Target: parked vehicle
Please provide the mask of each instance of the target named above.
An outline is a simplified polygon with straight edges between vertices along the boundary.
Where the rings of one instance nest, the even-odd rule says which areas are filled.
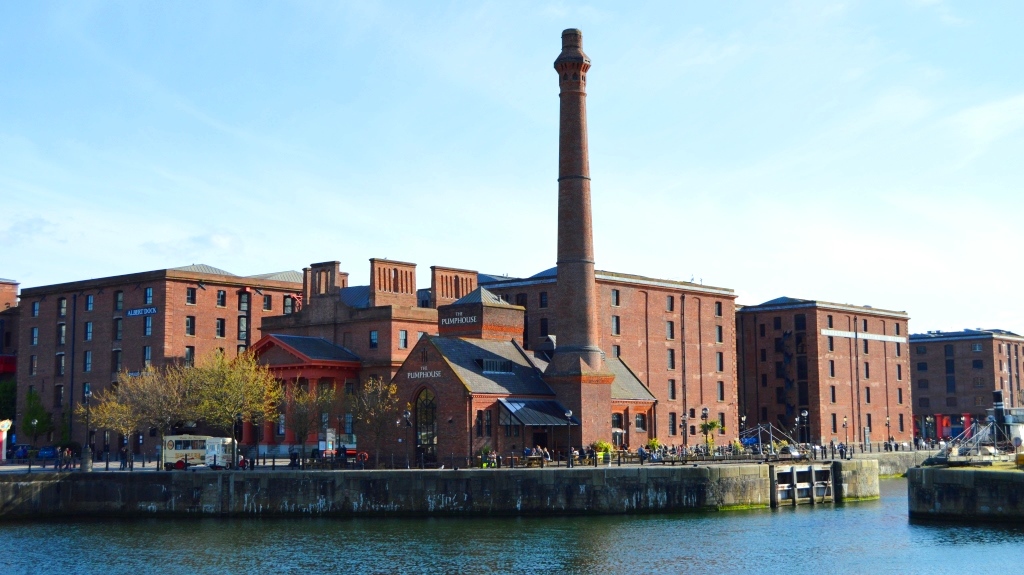
[[[56,447],[51,445],[52,446],[45,446],[39,449],[37,456],[37,459],[56,459],[57,455],[57,451]]]
[[[165,470],[180,469],[185,469],[189,466],[196,465],[206,465],[207,440],[212,439],[210,436],[188,435],[164,436],[161,454],[161,461]]]
[[[234,452],[234,445],[235,441],[233,438],[217,437],[211,437],[206,440],[206,444],[205,463],[212,469],[221,469],[225,468],[230,469],[232,466],[232,459]]]

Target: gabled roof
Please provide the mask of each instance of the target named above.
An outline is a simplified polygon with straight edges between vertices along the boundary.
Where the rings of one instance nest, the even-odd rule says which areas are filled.
[[[503,307],[518,307],[506,302],[491,292],[482,287],[478,287],[470,293],[456,301],[450,305],[475,304],[480,304]]]
[[[800,299],[785,296],[777,298],[768,301],[761,304],[762,306],[783,305],[804,304],[815,303],[811,300]]]
[[[215,267],[204,264],[192,264],[192,265],[173,268],[169,268],[169,270],[177,271],[198,273],[215,275],[234,276],[236,275],[229,272]]]
[[[499,401],[519,423],[529,426],[553,426],[580,425],[579,419],[574,415],[568,420],[565,416],[567,409],[555,400],[508,398],[510,399],[499,399]]]
[[[1024,340],[1024,337],[1010,331],[1001,329],[982,329],[966,329],[959,331],[952,331],[948,332],[940,331],[933,331],[925,333],[910,334],[910,341],[919,342],[951,340],[980,339],[987,339],[1000,338]]]
[[[511,341],[499,341],[467,338],[430,336],[430,341],[441,353],[453,370],[472,393],[486,393],[497,394],[554,396],[553,392],[542,379],[540,374],[527,359],[520,348]],[[484,372],[483,360],[504,362],[509,370],[500,372]]]
[[[795,298],[784,296],[755,305],[744,305],[737,308],[737,313],[753,313],[782,310],[797,308],[817,308],[863,314],[892,317],[902,319],[909,319],[905,311],[888,310],[865,305],[861,306],[850,304],[843,304],[825,301]]]
[[[615,376],[611,389],[612,399],[617,400],[652,401],[657,400],[654,396],[621,359],[609,357],[605,359],[605,364],[610,372]]]
[[[269,337],[281,343],[310,360],[317,361],[340,361],[357,362],[361,361],[359,357],[348,349],[333,343],[323,338],[315,337],[274,334],[268,334]]]
[[[246,276],[246,277],[256,279],[294,283],[303,283],[303,278],[302,273],[294,270],[290,270],[286,271],[276,272]]]

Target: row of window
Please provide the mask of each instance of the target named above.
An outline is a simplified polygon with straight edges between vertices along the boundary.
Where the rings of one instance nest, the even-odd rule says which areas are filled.
[[[945,361],[945,372],[948,374],[955,372],[955,360],[949,359]],[[984,360],[980,359],[971,360],[971,365],[972,369],[980,370],[984,369]],[[917,371],[922,372],[926,372],[929,370],[929,366],[928,362],[918,362],[916,366]],[[1002,370],[1002,364],[1000,361],[1000,370]]]
[[[249,311],[250,303],[250,293],[238,293],[238,311]],[[295,297],[286,294],[283,298],[283,312],[288,315],[295,311]],[[124,292],[120,290],[114,292],[113,303],[114,312],[124,310]],[[186,305],[196,305],[198,297],[198,288],[188,287],[186,291]],[[62,297],[57,300],[58,317],[67,317],[68,302],[66,297]],[[152,305],[154,301],[154,291],[151,286],[143,289],[143,305]],[[218,289],[216,296],[217,307],[227,307],[227,291]],[[264,294],[262,308],[265,311],[273,311],[273,295]],[[84,305],[85,311],[94,311],[94,295],[86,295]],[[31,317],[38,317],[40,312],[40,301],[31,303]],[[546,307],[546,298],[542,307]]]
[[[955,353],[955,346],[952,344],[944,344],[943,349],[944,357],[953,357]],[[1010,344],[1006,344],[1005,349],[1005,354],[1010,355],[1012,350],[1013,355],[1019,355],[1019,346],[1015,345],[1011,348]],[[924,345],[917,345],[914,352],[918,355],[927,355],[928,351],[928,347]],[[977,353],[983,351],[983,343],[971,343],[971,352]],[[1004,343],[998,343],[998,354],[1004,354]]]
[[[398,349],[408,349],[409,343],[408,330],[398,330]],[[369,349],[378,349],[379,345],[379,332],[376,330],[370,330],[368,336]],[[418,333],[417,340],[423,337],[428,333],[420,331]]]
[[[794,331],[806,331],[807,327],[807,319],[806,314],[794,314]],[[775,316],[772,322],[774,331],[780,331],[783,329],[781,316]],[[861,319],[861,327],[860,332],[865,333],[869,332],[869,325],[867,319]],[[834,321],[832,315],[826,315],[826,324],[827,328],[834,328]],[[759,325],[759,334],[762,338],[766,336],[766,324],[763,323]],[[893,324],[894,328],[894,335],[901,335],[901,326],[898,322]],[[883,324],[883,334],[884,332],[884,322]]]
[[[831,432],[834,433],[838,433],[840,426],[837,414],[834,413],[830,414]],[[898,414],[896,424],[899,432],[904,432],[906,427],[905,426],[904,414]],[[866,426],[869,430],[873,429],[872,414],[869,413],[865,414],[866,420]],[[842,428],[846,429],[848,424],[847,420],[845,418],[842,424]],[[887,417],[886,426],[888,426],[889,422]]]
[[[248,340],[248,316],[238,316],[237,321],[237,340]],[[196,316],[186,316],[185,321],[185,335],[190,336],[195,336],[197,331],[196,324]],[[217,338],[226,338],[226,318],[216,318],[215,323],[215,334]]]

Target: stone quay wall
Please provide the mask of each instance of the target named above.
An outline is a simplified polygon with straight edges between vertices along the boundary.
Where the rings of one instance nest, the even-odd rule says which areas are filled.
[[[735,464],[697,467],[665,466],[495,470],[479,469],[310,472],[288,471],[81,473],[0,474],[0,520],[71,517],[300,516],[306,515],[348,517],[614,514],[721,510],[770,506],[769,465]],[[841,473],[834,473],[850,482],[839,491],[846,499],[878,498],[877,467],[873,462],[843,461]],[[874,472],[874,483],[867,478]]]
[[[1024,472],[1013,470],[1004,470],[973,468],[953,468],[924,467],[908,470],[908,510],[911,518],[990,522],[991,521],[1024,523]]]
[[[878,474],[882,477],[901,477],[907,474],[908,469],[922,465],[930,457],[935,455],[938,451],[901,451],[897,452],[887,452],[859,453],[853,456],[855,460],[876,460],[878,464]]]

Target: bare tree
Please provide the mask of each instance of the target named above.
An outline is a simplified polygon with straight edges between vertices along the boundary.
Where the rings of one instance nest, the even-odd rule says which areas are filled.
[[[379,466],[380,444],[398,413],[398,405],[399,401],[396,383],[386,382],[379,377],[371,377],[365,382],[354,396],[354,407],[355,419],[361,423],[364,431],[371,437],[375,459],[375,465]]]
[[[130,438],[132,434],[144,426],[146,419],[143,407],[151,390],[159,386],[161,375],[156,371],[150,368],[135,377],[124,371],[118,374],[116,385],[110,389],[98,392],[92,399],[91,408],[91,419],[97,427],[109,429],[119,433],[125,438]],[[80,404],[75,407],[75,414],[81,419],[85,419],[85,406]],[[126,457],[132,458],[132,450],[126,448]]]
[[[305,446],[307,438],[313,431],[320,428],[323,420],[324,414],[328,413],[335,399],[335,390],[325,386],[318,390],[314,389],[308,389],[304,386],[293,385],[285,395],[286,411],[286,425],[300,440],[300,456],[304,462],[306,455]]]

